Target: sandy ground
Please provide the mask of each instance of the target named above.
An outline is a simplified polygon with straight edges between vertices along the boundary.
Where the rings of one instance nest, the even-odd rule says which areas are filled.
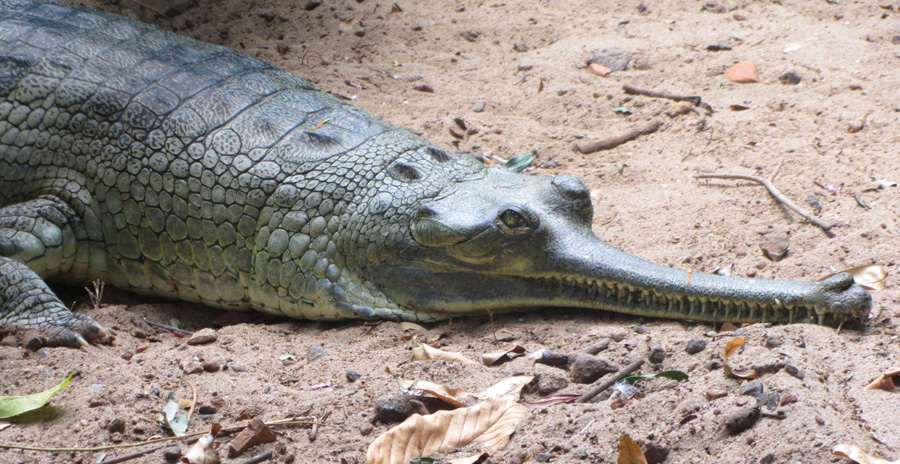
[[[534,175],[578,175],[595,193],[594,232],[621,249],[669,266],[706,272],[730,266],[733,275],[812,280],[838,269],[879,262],[892,272],[898,257],[898,187],[882,187],[872,178],[900,181],[900,23],[899,2],[800,0],[769,2],[617,2],[608,0],[399,2],[400,12],[392,12],[391,2],[331,0],[308,12],[303,1],[202,1],[171,10],[169,20],[140,4],[165,12],[175,1],[120,1],[90,3],[203,40],[233,47],[309,79],[323,90],[353,98],[355,104],[450,148],[505,158],[537,150]],[[213,421],[234,425],[251,416],[269,420],[295,415],[329,415],[312,442],[308,427],[277,428],[278,443],[256,446],[233,463],[273,448],[275,462],[363,463],[368,445],[389,427],[374,420],[374,400],[399,393],[386,370],[475,392],[516,373],[565,377],[567,372],[520,358],[497,367],[411,361],[409,336],[397,324],[323,323],[266,319],[220,328],[216,343],[194,346],[144,322],[176,323],[190,331],[215,326],[219,312],[191,304],[147,301],[109,290],[101,308],[93,310],[77,288],[62,295],[119,335],[113,343],[80,350],[56,348],[35,351],[0,345],[0,394],[17,394],[49,388],[73,370],[81,374],[41,412],[0,431],[0,442],[46,446],[93,446],[146,439],[161,434],[155,418],[169,390],[190,398],[192,382],[199,402],[219,405],[211,418],[194,417],[189,430],[202,431]],[[612,338],[601,357],[621,367],[659,347],[667,354],[660,366],[645,365],[641,372],[680,368],[691,376],[685,383],[650,382],[642,396],[615,410],[607,400],[587,405],[560,405],[529,414],[507,445],[490,462],[615,462],[619,436],[627,432],[646,448],[667,451],[667,463],[725,462],[794,463],[850,462],[831,454],[832,446],[848,441],[891,460],[900,458],[898,393],[862,390],[879,373],[898,364],[898,290],[889,276],[888,288],[873,295],[878,317],[861,330],[843,330],[807,325],[752,325],[740,329],[748,344],[734,359],[735,365],[771,367],[758,381],[782,398],[784,419],[765,418],[736,437],[723,432],[724,416],[753,406],[756,400],[739,394],[748,382],[729,378],[715,365],[733,334],[712,325],[637,318],[579,310],[551,310],[433,324],[422,337],[441,346],[473,357],[514,344],[571,355]],[[823,222],[840,222],[833,238],[774,202],[762,188],[748,183],[696,181],[698,172],[768,176],[789,197],[808,210],[817,202]],[[624,84],[702,97],[716,112],[668,117],[673,101],[623,94]],[[662,130],[611,150],[585,155],[572,152],[573,143],[619,134],[651,120],[662,120]],[[93,462],[132,451],[52,454],[3,450],[0,462]],[[584,67],[593,53],[616,46],[634,54],[629,68],[599,78]],[[759,249],[763,234],[787,233],[790,251],[783,261],[770,262]],[[723,73],[739,60],[758,63],[761,83],[735,84]],[[190,360],[213,361],[226,369],[185,376],[181,365]],[[478,132],[458,139],[449,132],[457,117]],[[691,356],[684,348],[690,339],[708,340],[706,349]],[[789,71],[803,78],[798,85],[784,85],[778,78]],[[161,451],[129,462],[163,463]],[[311,347],[325,348],[328,356],[308,361]],[[572,383],[560,392],[583,393],[590,386]],[[625,105],[634,113],[617,115],[612,108]],[[794,364],[802,379],[779,367]],[[296,355],[298,363],[282,363],[281,355]],[[349,369],[362,375],[353,383],[346,379]],[[848,131],[867,114],[863,129]],[[471,446],[449,457],[472,454]],[[429,85],[433,94],[414,90]]]

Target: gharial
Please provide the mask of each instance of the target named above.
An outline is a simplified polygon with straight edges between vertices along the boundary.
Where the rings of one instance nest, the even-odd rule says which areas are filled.
[[[592,206],[587,186],[571,176],[538,177],[487,167],[471,156],[449,153],[408,131],[392,126],[265,62],[219,46],[202,43],[129,19],[51,1],[1,0],[0,5],[0,316],[1,325],[40,328],[52,343],[78,345],[107,332],[87,315],[72,313],[45,284],[44,278],[67,282],[102,280],[129,291],[237,310],[255,310],[301,318],[328,320],[351,318],[427,321],[460,315],[548,306],[594,308],[647,316],[708,321],[839,322],[866,317],[872,297],[844,273],[820,283],[752,279],[690,273],[657,265],[616,250],[591,233]]]

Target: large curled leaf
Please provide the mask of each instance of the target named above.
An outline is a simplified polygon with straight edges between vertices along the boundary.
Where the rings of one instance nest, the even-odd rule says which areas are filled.
[[[19,396],[0,397],[0,419],[12,417],[43,407],[58,392],[69,385],[75,373],[70,373],[64,381],[57,385],[51,388],[41,392],[29,395]]]
[[[840,271],[822,277],[817,281],[823,281],[836,275],[842,273],[850,273],[857,284],[868,290],[883,290],[885,287],[885,281],[887,273],[883,265],[877,264],[860,266]]]
[[[474,361],[467,358],[460,353],[450,352],[438,349],[425,344],[422,344],[411,349],[413,356],[416,360],[427,360],[431,359],[438,360],[442,360],[450,362],[458,362],[466,364],[476,363]]]
[[[900,464],[900,461],[894,461],[892,462],[878,457],[872,456],[867,453],[858,446],[854,444],[840,444],[835,446],[832,452],[835,455],[842,456],[850,459],[859,464]]]
[[[368,448],[366,459],[367,464],[405,464],[415,457],[427,456],[461,447],[479,438],[489,449],[498,450],[506,445],[517,424],[523,420],[527,413],[526,407],[509,398],[497,398],[487,400],[471,407],[441,412],[426,416],[415,414],[378,437]]]

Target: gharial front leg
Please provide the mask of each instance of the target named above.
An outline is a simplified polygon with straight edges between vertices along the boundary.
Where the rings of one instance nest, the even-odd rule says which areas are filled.
[[[80,222],[72,208],[56,197],[45,196],[37,199],[0,208],[0,327],[36,329],[47,345],[78,346],[87,344],[89,340],[101,338],[106,335],[105,329],[88,316],[71,312],[44,282],[43,277],[48,277],[70,269],[75,261],[78,238],[76,232]]]

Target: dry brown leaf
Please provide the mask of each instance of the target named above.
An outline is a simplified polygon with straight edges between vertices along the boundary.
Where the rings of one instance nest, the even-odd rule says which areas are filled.
[[[483,400],[493,398],[509,398],[518,401],[520,397],[523,387],[534,379],[534,376],[522,375],[517,375],[501,381],[485,390],[476,396]]]
[[[427,329],[420,325],[414,323],[408,322],[400,322],[400,327],[402,331],[411,330],[422,332],[427,332]]]
[[[727,364],[727,360],[742,346],[746,343],[747,339],[745,338],[735,338],[727,343],[724,351],[723,370],[726,376],[748,380],[757,378],[757,373],[751,373],[743,374],[734,372]]]
[[[900,368],[893,368],[885,372],[864,388],[866,390],[882,389],[890,392],[894,391],[899,384],[900,386]]]
[[[500,449],[506,445],[517,424],[525,418],[527,411],[524,406],[508,398],[496,398],[487,400],[471,407],[439,412],[426,416],[415,414],[375,439],[367,451],[366,460],[367,464],[406,464],[412,458],[431,455],[460,447],[480,438],[485,446],[494,450]]]
[[[724,355],[724,361],[727,361],[730,356],[734,354],[735,351],[746,343],[747,339],[745,338],[734,338],[726,344]]]
[[[431,359],[438,360],[442,360],[450,362],[460,362],[466,364],[476,363],[475,362],[458,353],[441,350],[430,346],[426,344],[422,344],[413,348],[412,351],[413,357],[417,360],[427,360]]]
[[[617,464],[647,464],[647,461],[641,449],[627,433],[620,438],[619,444],[620,452],[617,460]]]
[[[506,362],[515,358],[526,354],[526,349],[519,345],[515,345],[515,346],[507,350],[496,352],[482,354],[481,358],[483,363],[487,366],[491,366],[498,363]]]
[[[436,397],[456,407],[465,407],[469,405],[470,399],[474,399],[475,395],[466,391],[427,381],[413,381],[397,377],[396,380],[401,389],[406,390],[415,390],[424,392]]]
[[[822,277],[817,281],[822,281],[841,273],[849,273],[853,276],[855,283],[868,290],[883,290],[885,287],[885,281],[887,273],[883,265],[877,264],[860,266],[840,271]]]
[[[448,464],[479,464],[487,460],[490,456],[490,454],[485,452],[471,456],[450,460]]]
[[[846,457],[860,464],[900,464],[900,461],[890,461],[870,455],[854,444],[839,444],[834,447],[832,453],[835,455]]]

